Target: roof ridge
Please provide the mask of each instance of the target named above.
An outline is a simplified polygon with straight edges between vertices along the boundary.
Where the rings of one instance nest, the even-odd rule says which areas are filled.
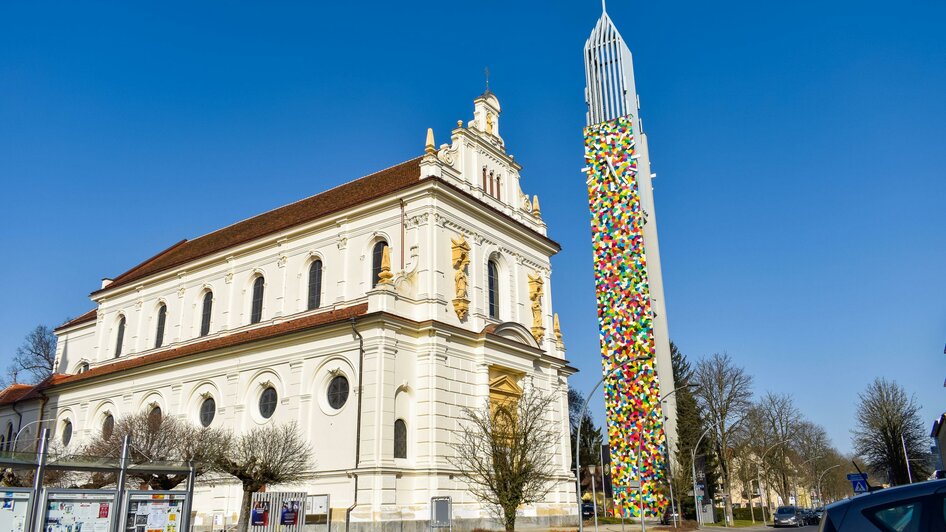
[[[181,265],[205,256],[222,251],[295,226],[325,217],[356,205],[351,201],[367,201],[391,193],[420,180],[420,157],[416,157],[360,177],[318,193],[234,222],[221,228],[188,240],[184,240],[172,247],[131,268],[115,278],[109,285],[92,292],[92,297],[100,293]],[[346,186],[352,189],[350,194],[341,194]],[[367,183],[363,187],[358,183]]]
[[[363,179],[369,178],[377,174],[414,161],[419,161],[423,157],[420,156],[392,165],[383,169],[350,180],[325,190],[273,208],[250,216],[246,218],[236,221],[225,226],[185,241],[192,242],[225,230],[254,218],[265,215],[284,208],[292,206],[337,189]]]

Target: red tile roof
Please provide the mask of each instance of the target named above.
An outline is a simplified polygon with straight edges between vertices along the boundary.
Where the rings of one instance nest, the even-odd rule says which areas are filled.
[[[255,239],[270,234],[293,227],[392,193],[420,182],[420,158],[415,158],[315,195],[242,221],[192,240],[183,240],[113,279],[112,283],[93,294],[124,285],[162,271],[179,266],[193,260]]]
[[[24,391],[11,390],[12,386],[0,392],[0,406],[9,404],[20,399],[31,399],[39,397],[43,391],[62,384],[69,384],[159,363],[175,360],[196,354],[272,338],[343,321],[363,315],[367,312],[367,303],[349,307],[307,315],[272,325],[255,328],[141,356],[117,359],[113,362],[92,368],[85,372],[73,375],[55,374],[35,387],[27,385],[13,385],[26,387]]]
[[[83,323],[96,320],[97,314],[97,309],[93,309],[75,318],[70,320],[55,328],[54,331],[57,331],[69,327]]]
[[[183,240],[118,276],[107,286],[92,293],[92,295],[131,283],[156,273],[180,266],[195,259],[283,230],[287,229],[410,187],[428,179],[435,179],[498,215],[516,223],[512,218],[446,181],[437,178],[420,176],[420,158],[415,158],[321,193],[242,221],[192,240]],[[530,228],[524,227],[556,249],[561,249],[556,242]],[[74,324],[75,320],[66,325]]]
[[[0,404],[6,404],[11,403],[21,398],[29,392],[33,387],[33,385],[15,383],[10,385],[1,391],[0,392]]]

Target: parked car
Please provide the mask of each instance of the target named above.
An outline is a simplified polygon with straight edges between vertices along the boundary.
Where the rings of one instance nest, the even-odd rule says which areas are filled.
[[[817,507],[819,508],[815,508],[812,512],[813,518],[814,519],[812,524],[819,524],[821,520],[824,511],[824,507]]]
[[[793,506],[781,506],[778,507],[774,516],[774,521],[773,525],[775,528],[787,526],[794,527],[806,526],[805,517],[800,508]]]
[[[802,517],[803,524],[804,526],[817,524],[815,515],[813,510],[809,508],[800,508],[799,511]]]
[[[594,517],[595,509],[595,505],[591,502],[583,502],[581,507],[582,511],[582,519],[590,519]]]
[[[661,518],[660,523],[663,525],[672,525],[675,523],[679,523],[681,520],[679,512],[675,512],[669,508],[664,512]]]
[[[918,532],[946,532],[946,517],[944,517],[944,502],[946,502],[946,480],[934,480],[880,490],[835,503],[825,507],[819,530],[823,532],[868,532],[879,531]]]

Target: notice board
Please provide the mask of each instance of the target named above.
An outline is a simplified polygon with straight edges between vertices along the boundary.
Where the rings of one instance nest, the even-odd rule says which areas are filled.
[[[124,532],[182,532],[184,525],[184,515],[187,492],[129,491],[125,507]]]
[[[12,489],[8,488],[4,491],[0,491],[0,532],[25,532],[30,528],[27,523],[28,515],[31,503],[31,497],[32,490],[26,489]]]
[[[46,492],[44,519],[42,532],[110,532],[112,521],[115,517],[115,504],[116,492],[112,490],[50,490]]]

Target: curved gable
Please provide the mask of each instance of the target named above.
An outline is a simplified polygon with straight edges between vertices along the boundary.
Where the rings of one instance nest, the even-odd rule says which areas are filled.
[[[536,348],[541,348],[528,329],[519,323],[511,322],[504,322],[492,327],[488,327],[484,332],[506,338]]]

